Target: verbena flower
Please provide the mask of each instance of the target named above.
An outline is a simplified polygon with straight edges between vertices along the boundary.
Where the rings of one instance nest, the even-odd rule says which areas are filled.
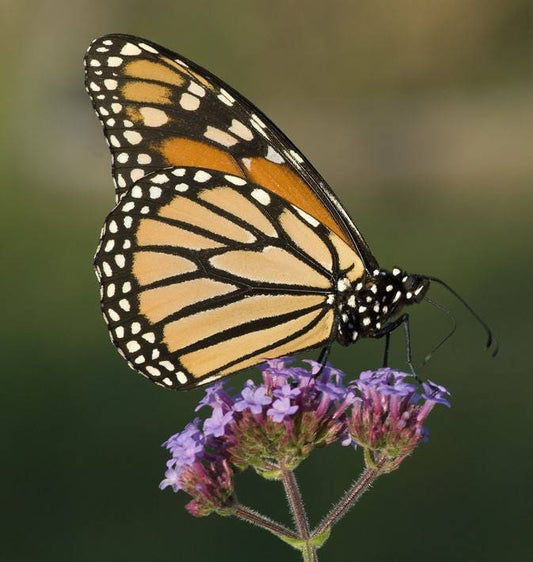
[[[359,378],[351,383],[358,396],[346,420],[347,429],[351,438],[365,449],[367,464],[372,464],[375,459],[381,456],[386,458],[388,462],[387,466],[391,470],[397,467],[404,458],[412,452],[419,442],[427,439],[427,431],[423,426],[423,422],[436,403],[450,405],[446,397],[450,394],[445,388],[430,381],[422,383],[423,392],[421,393],[418,385],[412,382],[412,377],[404,373],[388,368],[383,368],[376,371],[363,371]]]
[[[262,369],[263,382],[257,386],[249,379],[240,393],[231,394],[221,381],[208,388],[196,410],[210,408],[210,415],[202,422],[199,417],[163,444],[172,453],[160,489],[170,487],[176,492],[182,489],[193,498],[186,507],[193,515],[206,515],[213,512],[229,514],[234,504],[233,479],[236,472],[251,467],[267,479],[281,479],[283,471],[292,470],[308,456],[313,449],[338,441],[344,445],[360,445],[367,452],[367,465],[380,457],[386,457],[388,470],[395,468],[426,435],[422,423],[436,403],[448,405],[446,389],[431,382],[422,383],[421,390],[412,376],[390,369],[363,372],[357,380],[343,384],[345,374],[329,365],[306,360],[306,367],[292,365],[294,358],[285,357],[266,362]]]

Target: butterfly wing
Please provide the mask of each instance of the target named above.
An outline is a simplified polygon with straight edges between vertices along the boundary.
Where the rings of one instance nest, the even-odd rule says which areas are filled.
[[[363,266],[357,255],[341,238],[304,212],[276,194],[236,176],[209,169],[175,167],[150,174],[137,181],[122,197],[105,222],[95,262],[102,289],[102,308],[113,342],[132,367],[162,386],[173,388],[190,388],[207,383],[268,359],[322,345],[330,340],[336,324],[335,271],[350,270],[349,277],[355,281],[363,274]]]
[[[188,166],[219,170],[262,186],[300,208],[323,224],[357,252],[367,271],[377,269],[377,263],[365,241],[330,188],[309,162],[273,123],[252,104],[237,92],[203,68],[168,50],[144,39],[125,35],[108,35],[93,42],[86,55],[86,87],[101,123],[113,157],[113,172],[118,200],[130,190],[137,180],[150,173],[171,166]]]

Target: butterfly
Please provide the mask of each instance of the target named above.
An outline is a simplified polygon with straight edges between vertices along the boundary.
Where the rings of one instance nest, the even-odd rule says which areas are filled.
[[[149,41],[115,33],[93,41],[85,57],[86,87],[110,148],[117,203],[105,221],[94,262],[101,289],[101,307],[112,341],[131,367],[159,385],[174,389],[193,389],[269,359],[313,348],[329,349],[335,340],[346,346],[364,337],[380,338],[406,321],[407,315],[397,316],[404,306],[422,301],[432,278],[395,269],[381,269],[363,237],[325,180],[277,127],[249,101],[211,73],[183,57]]]

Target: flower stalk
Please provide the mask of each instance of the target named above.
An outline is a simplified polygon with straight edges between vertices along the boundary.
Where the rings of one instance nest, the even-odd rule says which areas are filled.
[[[354,482],[350,488],[326,516],[323,520],[313,531],[312,535],[317,536],[321,535],[341,520],[359,499],[370,487],[383,472],[383,468],[386,463],[386,458],[383,457],[377,461],[374,467],[365,469],[358,479]]]
[[[250,508],[241,504],[236,504],[233,508],[233,514],[244,521],[261,528],[275,535],[286,542],[297,540],[299,537],[296,533],[282,524],[278,523]]]
[[[303,544],[302,553],[305,561],[309,560],[313,561],[318,560],[315,546],[311,543],[311,535],[307,517],[304,506],[301,494],[293,471],[287,469],[282,466],[282,480],[289,505],[298,534]]]

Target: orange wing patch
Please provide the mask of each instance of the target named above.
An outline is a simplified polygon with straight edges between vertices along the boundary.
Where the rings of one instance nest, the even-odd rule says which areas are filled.
[[[316,334],[310,334],[306,330],[313,321],[320,315],[320,311],[314,311],[303,315],[286,323],[256,332],[250,332],[186,354],[180,357],[183,366],[197,378],[202,377],[238,359],[242,356],[243,349],[249,352],[258,352],[253,363],[261,362],[257,359],[261,349],[267,346],[283,340],[288,334],[301,331],[306,332],[304,336],[309,344],[317,345]],[[329,332],[320,329],[318,344],[329,336]],[[222,375],[244,368],[241,364],[238,368],[231,367],[223,370]],[[264,355],[269,355],[267,350]],[[331,329],[331,324],[327,327]]]
[[[144,103],[167,105],[171,103],[171,90],[164,86],[148,82],[138,81],[127,81],[120,89],[122,96],[125,101]]]
[[[182,257],[155,251],[141,251],[135,253],[132,270],[132,274],[141,286],[148,285],[179,274],[189,273],[197,270],[196,264],[188,259]]]
[[[180,87],[185,83],[185,79],[181,73],[182,69],[175,66],[176,70],[172,70],[163,64],[154,62],[144,59],[137,59],[139,60],[134,60],[125,65],[123,70],[124,74],[133,78],[163,82]]]
[[[136,236],[138,246],[168,246],[178,241],[181,247],[197,250],[217,248],[223,247],[223,244],[201,235],[194,233],[189,230],[176,226],[167,224],[155,219],[146,218],[140,220]]]
[[[305,348],[313,348],[322,345],[330,336],[334,320],[333,312],[329,311],[318,321],[314,327],[310,328],[300,335],[292,339],[288,342],[279,346],[272,348],[253,357],[243,361],[221,371],[220,374],[225,376],[267,360],[290,354]]]
[[[286,165],[272,162],[264,158],[251,158],[246,160],[246,176],[253,182],[263,186],[301,209],[325,225],[347,243],[350,243],[329,212],[308,185]]]
[[[237,176],[244,177],[243,171],[230,153],[204,142],[183,138],[172,137],[164,141],[159,145],[158,149],[160,153],[169,165],[174,166],[186,166],[219,170]]]
[[[179,303],[180,310],[199,302],[230,293],[236,290],[236,286],[206,278],[197,278],[199,279],[189,280],[142,291],[139,296],[139,309],[141,313],[153,323],[160,321],[176,312],[176,303]],[[171,342],[175,345],[178,342]]]
[[[240,166],[230,152],[213,146],[205,142],[195,141],[190,139],[173,137],[162,142],[159,147],[159,151],[169,165],[178,166],[188,166],[218,170],[240,177],[247,178],[251,181],[277,194],[298,207],[325,225],[347,244],[351,246],[351,242],[335,221],[332,215],[306,183],[286,165],[274,163],[264,158],[248,158],[242,159],[243,167]]]
[[[240,319],[243,324],[312,307],[318,308],[324,302],[324,297],[319,295],[293,295],[282,294],[278,295],[257,295],[244,298],[238,301],[222,305],[216,308],[204,310],[169,323],[165,326],[164,333],[169,349],[183,349],[194,343],[207,339],[224,331],[235,327]],[[203,347],[209,347],[208,343]],[[235,350],[238,354],[241,350]]]

